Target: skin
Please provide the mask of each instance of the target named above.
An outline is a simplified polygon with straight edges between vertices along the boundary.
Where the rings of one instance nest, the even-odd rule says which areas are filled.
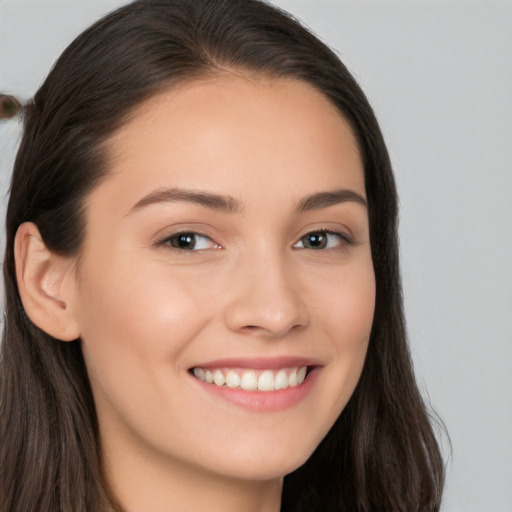
[[[110,173],[86,200],[87,229],[84,247],[66,285],[67,311],[78,328],[98,414],[104,469],[110,486],[124,508],[129,512],[211,511],[278,511],[283,477],[306,461],[342,411],[353,391],[362,370],[373,318],[375,283],[370,248],[367,208],[354,199],[298,213],[296,205],[310,194],[344,189],[365,197],[363,167],[352,129],[323,95],[306,84],[290,80],[257,78],[226,73],[184,85],[147,100],[108,142]],[[317,362],[316,379],[308,394],[294,406],[271,412],[249,410],[206,392],[188,370],[203,363],[225,357],[254,357],[301,356]],[[158,201],[136,207],[139,202],[156,191],[172,187],[233,197],[240,211],[225,211],[188,201]],[[180,231],[202,233],[194,250],[175,250],[168,238]],[[332,230],[343,235],[329,235],[326,249],[308,249],[306,232]]]

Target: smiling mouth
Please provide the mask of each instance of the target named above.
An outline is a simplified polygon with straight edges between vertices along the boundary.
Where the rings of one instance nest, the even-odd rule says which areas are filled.
[[[195,367],[190,370],[192,375],[203,382],[220,387],[250,391],[275,391],[299,386],[304,382],[312,367],[308,366],[284,368],[276,370],[266,369],[222,368],[207,368]]]

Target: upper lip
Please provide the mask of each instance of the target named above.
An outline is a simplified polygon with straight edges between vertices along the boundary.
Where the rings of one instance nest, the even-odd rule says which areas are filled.
[[[211,368],[239,368],[262,369],[266,369],[275,370],[283,368],[310,366],[320,366],[320,362],[313,358],[293,356],[277,356],[275,357],[238,358],[224,358],[206,362],[195,365],[192,368],[198,367],[206,369]]]

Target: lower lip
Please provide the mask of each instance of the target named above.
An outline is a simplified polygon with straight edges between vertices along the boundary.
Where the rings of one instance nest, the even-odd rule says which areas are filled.
[[[233,389],[225,386],[221,387],[214,384],[210,384],[202,381],[193,376],[191,376],[204,390],[227,401],[249,410],[260,412],[269,412],[285,410],[297,404],[306,397],[316,381],[319,372],[319,368],[314,368],[307,376],[303,383],[299,385],[280,390],[272,391],[248,391],[237,388]]]

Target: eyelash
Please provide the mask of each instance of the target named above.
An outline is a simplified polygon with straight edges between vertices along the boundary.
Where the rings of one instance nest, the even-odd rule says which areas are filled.
[[[348,245],[352,247],[355,243],[350,236],[343,232],[326,229],[316,229],[308,232],[301,236],[300,238],[292,247],[296,249],[302,249],[315,250],[319,251],[339,248],[337,247],[324,247],[317,249],[304,247],[296,247],[297,244],[301,242],[304,246],[304,240],[309,236],[315,235],[326,236],[333,236],[338,237],[340,246]],[[207,249],[185,249],[173,246],[172,241],[176,240],[181,236],[187,235],[191,237],[198,237],[208,239],[211,244],[215,245],[214,249],[222,248],[212,240],[208,235],[194,231],[180,231],[182,232],[177,232],[156,242],[155,245],[159,247],[165,246],[174,251],[181,253],[188,253],[206,250]]]

